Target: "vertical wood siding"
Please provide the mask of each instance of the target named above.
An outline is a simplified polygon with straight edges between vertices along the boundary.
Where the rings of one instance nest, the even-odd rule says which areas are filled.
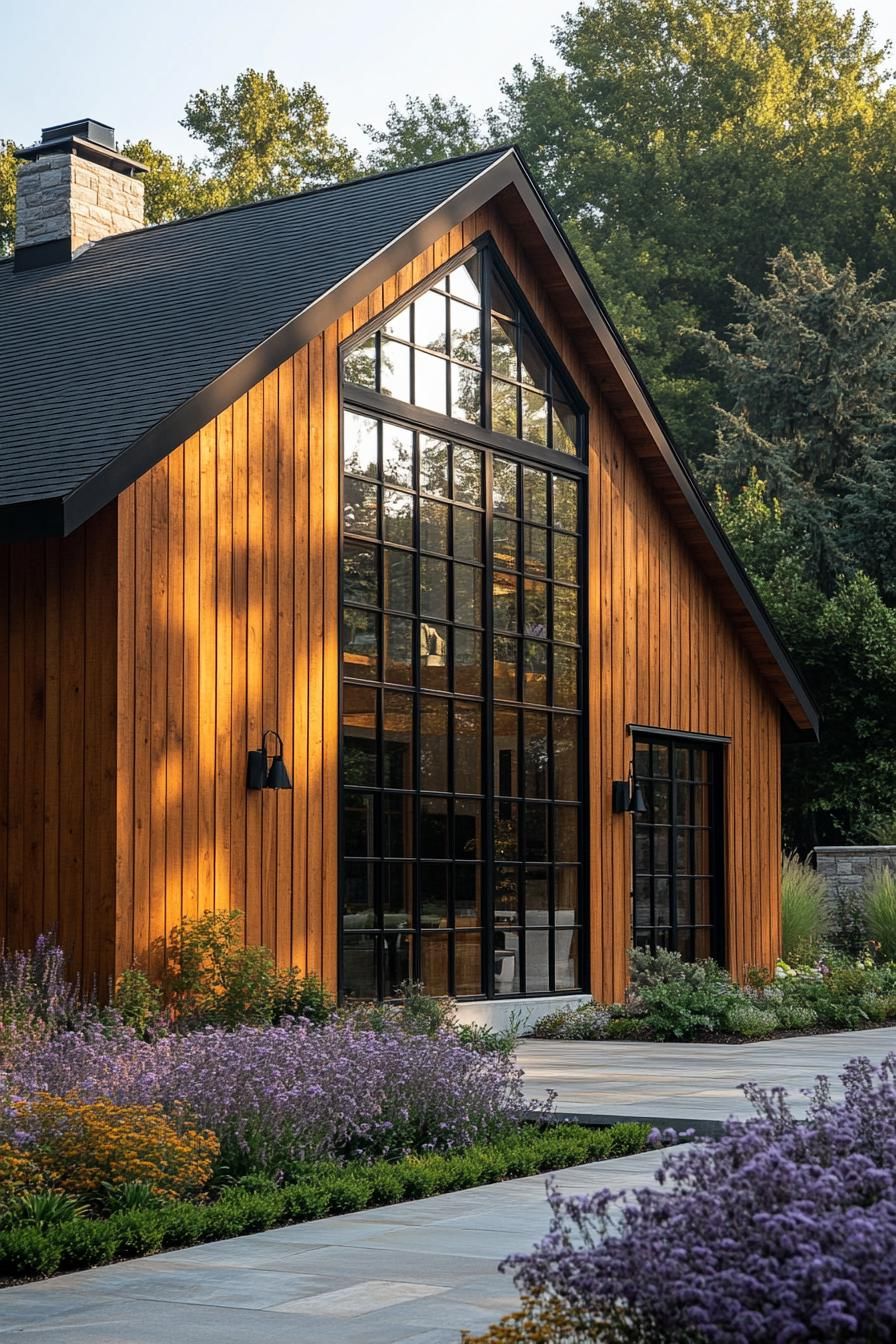
[[[116,598],[115,589],[116,511],[113,504],[67,539],[0,545],[0,704],[0,938],[11,947],[30,947],[39,933],[55,929],[76,970],[103,990],[114,969],[116,880],[115,757]]]
[[[335,980],[338,918],[339,574],[340,487],[338,345],[470,242],[489,230],[591,408],[588,497],[588,659],[591,988],[601,998],[621,995],[630,933],[631,822],[611,812],[611,781],[626,776],[631,750],[626,723],[730,735],[726,775],[727,933],[730,969],[771,963],[778,951],[780,886],[779,709],[768,690],[552,306],[549,293],[527,261],[519,234],[493,204],[435,243],[123,493],[118,502],[63,543],[7,548],[0,558],[0,622],[12,635],[0,661],[0,874],[6,878],[5,933],[22,943],[56,918],[85,965],[107,967],[112,921],[118,968],[136,959],[160,970],[160,938],[181,917],[209,909],[244,909],[249,940],[269,944],[279,957]],[[246,792],[246,757],[268,727],[281,733],[292,792]]]

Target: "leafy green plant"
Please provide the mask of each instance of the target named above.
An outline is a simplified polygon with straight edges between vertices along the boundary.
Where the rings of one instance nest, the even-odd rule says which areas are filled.
[[[133,1180],[115,1184],[107,1182],[102,1183],[102,1206],[107,1213],[140,1211],[160,1207],[161,1200],[147,1182]]]
[[[896,873],[888,865],[874,870],[865,880],[863,893],[867,926],[872,939],[878,944],[881,956],[890,961],[896,960]]]
[[[73,1196],[52,1190],[23,1195],[18,1201],[16,1209],[16,1217],[19,1225],[33,1227],[43,1231],[85,1216],[88,1211],[87,1206]]]
[[[824,879],[814,868],[800,861],[796,854],[786,854],[783,859],[781,900],[783,957],[790,961],[801,955],[809,955],[820,946],[828,930],[827,887]]]
[[[130,1027],[141,1036],[145,1036],[152,1024],[159,1019],[162,1011],[162,994],[160,988],[152,983],[142,970],[136,967],[124,969],[117,981],[111,1001],[111,1006],[120,1016],[125,1025]]]
[[[273,1003],[273,1021],[278,1022],[285,1017],[304,1017],[319,1024],[328,1020],[334,1015],[337,1006],[335,997],[328,991],[318,976],[313,973],[303,973],[298,968],[290,967],[279,974],[275,988]]]
[[[545,1015],[538,1020],[533,1029],[534,1036],[539,1039],[572,1040],[599,1040],[607,1037],[610,1020],[609,1009],[593,1001],[578,1005],[559,1009]]]
[[[866,947],[869,940],[869,933],[865,903],[861,893],[853,890],[839,890],[832,903],[829,934],[832,945],[839,952],[855,957],[859,956]]]
[[[461,1043],[482,1054],[496,1053],[510,1056],[513,1052],[520,1037],[521,1017],[515,1013],[510,1016],[507,1026],[502,1029],[495,1029],[483,1024],[473,1023],[457,1023],[454,1028]]]

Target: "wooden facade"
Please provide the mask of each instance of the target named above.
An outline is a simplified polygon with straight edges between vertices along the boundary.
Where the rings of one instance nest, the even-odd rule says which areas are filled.
[[[611,783],[629,772],[631,724],[726,736],[726,938],[731,971],[774,963],[780,938],[780,696],[746,635],[743,615],[706,556],[671,481],[606,390],[596,340],[583,341],[573,306],[530,238],[518,199],[507,192],[437,241],[171,453],[66,540],[0,545],[0,625],[11,632],[0,660],[0,833],[0,935],[19,946],[54,924],[82,970],[103,978],[135,961],[160,969],[161,938],[180,917],[209,909],[244,909],[249,939],[270,945],[279,958],[335,978],[338,930],[340,344],[469,243],[489,233],[589,405],[588,565],[590,940],[591,990],[602,999],[621,995],[630,933],[631,821],[611,811]],[[246,758],[268,727],[282,734],[292,792],[246,791]]]

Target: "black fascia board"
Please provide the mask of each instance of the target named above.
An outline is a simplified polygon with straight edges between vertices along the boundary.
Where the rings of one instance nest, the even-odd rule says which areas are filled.
[[[34,540],[66,535],[65,518],[65,502],[61,497],[48,499],[10,503],[0,506],[0,543]]]

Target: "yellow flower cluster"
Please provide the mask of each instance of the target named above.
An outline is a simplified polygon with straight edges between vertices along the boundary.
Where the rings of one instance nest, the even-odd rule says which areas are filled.
[[[12,1201],[26,1194],[31,1194],[43,1190],[45,1183],[43,1175],[30,1153],[3,1141],[0,1145],[0,1212]]]
[[[220,1145],[212,1132],[195,1129],[182,1117],[178,1123],[165,1115],[160,1106],[117,1105],[105,1100],[84,1103],[75,1096],[59,1097],[44,1093],[18,1105],[21,1128],[35,1136],[30,1152],[52,1187],[77,1197],[91,1198],[101,1190],[103,1183],[144,1182],[157,1196],[168,1200],[199,1195],[208,1183]]]
[[[523,1309],[506,1316],[481,1335],[474,1335],[462,1330],[462,1344],[590,1344],[604,1336],[601,1324],[592,1316],[587,1320],[573,1308],[551,1295],[541,1296],[522,1293]],[[610,1324],[606,1318],[602,1324]]]

